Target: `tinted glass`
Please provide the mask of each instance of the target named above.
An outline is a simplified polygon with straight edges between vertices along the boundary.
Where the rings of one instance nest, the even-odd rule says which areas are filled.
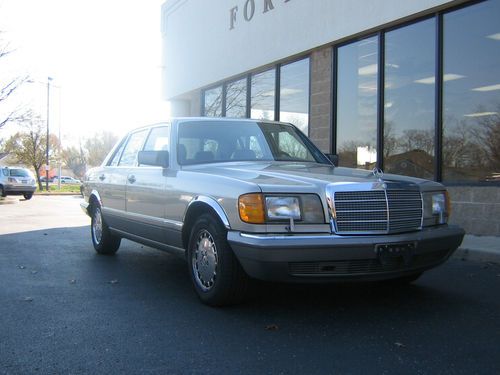
[[[125,147],[121,158],[118,166],[133,166],[136,164],[137,156],[138,151],[140,151],[144,143],[145,138],[148,132],[147,129],[132,134],[129,138],[127,143]]]
[[[376,149],[377,139],[377,90],[378,68],[378,39],[374,37],[337,48],[338,65],[337,80],[337,131],[336,140],[339,157],[339,165],[344,166],[372,169],[375,164],[377,155]]]
[[[500,181],[500,1],[487,1],[444,15],[444,81],[443,98],[444,102],[443,115],[444,119],[443,138],[443,176],[445,181]]]
[[[113,157],[109,163],[107,164],[110,166],[117,166],[118,164],[122,153],[125,145],[126,144],[125,140],[123,140],[113,156]]]
[[[144,148],[145,151],[169,151],[170,128],[166,126],[154,128],[151,131]]]
[[[240,80],[227,83],[226,88],[226,117],[241,118],[246,118],[247,87],[247,79],[245,78]]]
[[[275,69],[252,75],[251,82],[251,118],[258,119],[275,120]]]
[[[220,86],[215,88],[204,91],[204,116],[211,117],[222,117],[222,86]]]
[[[263,160],[270,161],[274,160],[281,161],[309,161],[329,164],[325,157],[300,134],[294,127],[287,125],[251,122],[241,123],[227,121],[218,123],[197,121],[182,123],[179,128],[179,150],[182,150],[182,157],[180,151],[178,158],[180,164],[194,164],[229,161],[254,161]]]
[[[281,66],[280,79],[280,121],[292,123],[307,135],[308,134],[309,112],[309,58]]]
[[[435,19],[430,19],[386,33],[385,38],[385,55],[384,152],[384,170],[387,172],[431,179],[434,179],[435,97]]]
[[[13,177],[30,177],[30,172],[24,169],[10,169],[10,176]]]

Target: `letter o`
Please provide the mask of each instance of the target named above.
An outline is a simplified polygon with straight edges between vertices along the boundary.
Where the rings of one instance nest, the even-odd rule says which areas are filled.
[[[253,17],[255,12],[255,1],[253,0],[248,0],[245,2],[244,11],[244,18],[246,21],[250,21]],[[250,13],[249,13],[248,9],[250,4]]]

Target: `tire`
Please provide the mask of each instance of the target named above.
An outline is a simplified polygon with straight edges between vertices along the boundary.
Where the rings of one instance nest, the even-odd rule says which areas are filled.
[[[6,197],[7,195],[5,192],[4,188],[1,184],[0,187],[0,197]]]
[[[33,194],[34,193],[27,193],[23,194],[23,195],[25,199],[26,200],[30,200],[32,198]]]
[[[404,286],[410,284],[418,279],[423,273],[424,272],[418,272],[416,273],[400,277],[393,279],[387,280],[383,283],[389,284],[395,286]]]
[[[242,268],[229,245],[226,239],[227,232],[218,219],[212,215],[205,213],[196,220],[191,231],[187,253],[189,273],[196,292],[203,303],[212,306],[220,306],[236,304],[244,300],[248,292],[250,280]]]
[[[112,255],[116,253],[119,248],[121,242],[121,238],[113,235],[111,233],[103,218],[100,204],[95,204],[92,210],[91,221],[91,236],[94,248],[97,253],[105,255]]]

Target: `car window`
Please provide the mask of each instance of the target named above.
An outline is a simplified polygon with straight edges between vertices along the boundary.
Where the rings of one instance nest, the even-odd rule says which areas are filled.
[[[273,134],[273,135],[277,143],[280,155],[281,156],[289,157],[293,159],[312,161],[315,160],[313,156],[307,149],[299,139],[296,133],[292,133],[287,131],[281,131]]]
[[[141,150],[148,132],[148,128],[131,134],[125,147],[122,155],[118,165],[121,166],[135,166],[137,159],[137,153]]]
[[[330,165],[330,163],[322,153],[301,133],[293,125],[262,122],[249,122],[242,123],[230,121],[225,121],[220,123],[207,121],[187,121],[179,125],[178,146],[178,153],[177,158],[180,165],[232,161],[256,161],[263,160],[317,162]]]
[[[108,164],[108,166],[117,166],[119,162],[121,156],[126,143],[125,141],[122,141],[120,145],[116,151],[115,152],[112,159],[111,160]]]
[[[163,126],[161,127],[157,127],[152,129],[145,145],[144,150],[147,151],[159,151],[163,150],[165,151],[169,151],[169,146],[170,128],[167,126]]]
[[[2,172],[4,176],[8,176],[9,174],[9,170],[8,168],[4,168],[3,167]]]
[[[10,176],[15,177],[30,177],[30,172],[24,169],[10,169]]]

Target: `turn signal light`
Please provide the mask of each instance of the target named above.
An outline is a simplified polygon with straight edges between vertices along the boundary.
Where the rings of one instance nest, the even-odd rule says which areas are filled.
[[[247,194],[240,196],[238,200],[239,212],[241,220],[248,223],[255,224],[263,224],[265,221],[265,214],[262,194],[258,193],[253,193],[251,194]]]

